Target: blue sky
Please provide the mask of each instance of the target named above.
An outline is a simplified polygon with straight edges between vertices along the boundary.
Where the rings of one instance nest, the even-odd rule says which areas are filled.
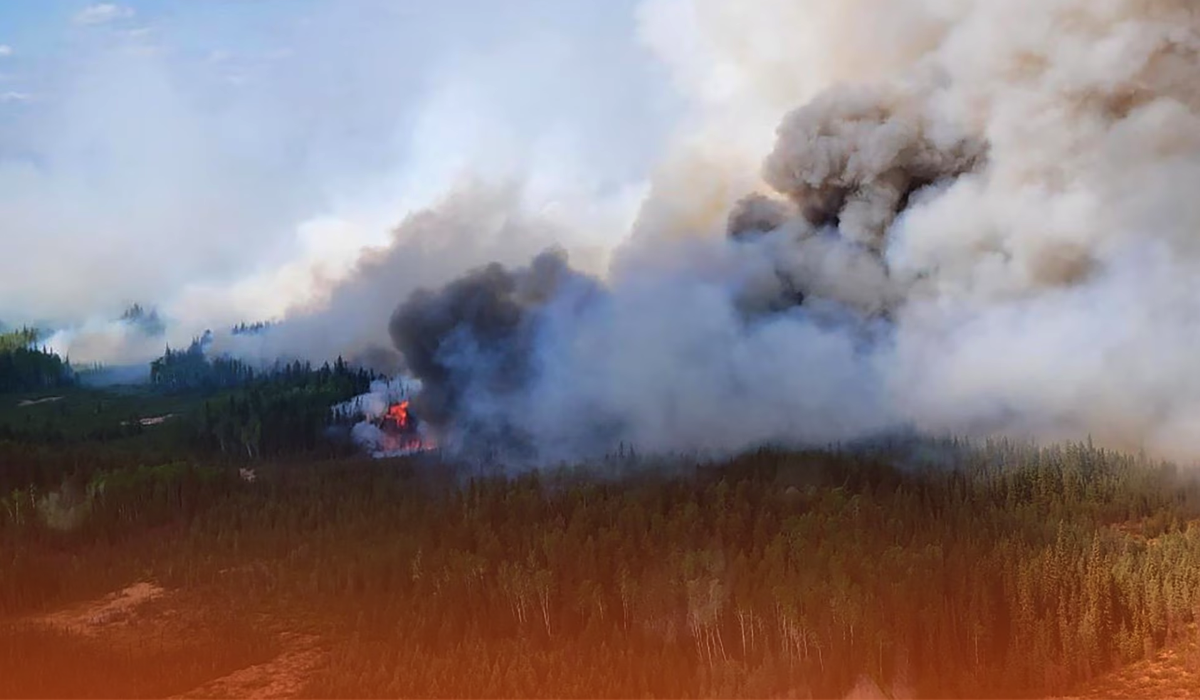
[[[114,317],[130,302],[157,305],[173,318],[197,324],[276,313],[297,289],[277,290],[272,275],[318,257],[351,258],[360,247],[385,242],[389,229],[415,208],[435,202],[468,176],[532,183],[546,202],[570,195],[597,201],[645,180],[679,108],[663,69],[638,42],[635,0],[448,0],[135,0],[100,4],[72,0],[0,0],[0,86],[0,244],[0,322],[69,324]],[[332,222],[329,235],[314,232],[314,222]]]
[[[126,28],[157,27],[169,32],[182,50],[210,51],[214,40],[240,49],[260,49],[270,43],[272,30],[312,9],[316,3],[311,0],[137,0],[117,3],[96,3],[73,0],[4,0],[0,5],[0,24],[2,41],[19,48],[22,56],[43,57],[66,48],[80,25],[87,25],[89,17],[94,18],[90,26],[109,24]]]

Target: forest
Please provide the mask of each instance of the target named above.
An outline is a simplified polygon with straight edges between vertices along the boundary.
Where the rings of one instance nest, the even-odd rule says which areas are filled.
[[[145,422],[157,418],[171,419],[169,427],[153,432],[169,434],[159,442],[169,458],[183,450],[201,456],[243,451],[251,459],[313,452],[338,445],[328,438],[335,427],[330,407],[367,391],[377,373],[348,365],[341,357],[315,368],[310,362],[280,362],[258,367],[234,358],[205,353],[207,336],[195,339],[185,350],[166,349],[164,355],[150,363],[150,385],[115,395],[101,391],[73,391],[70,396],[38,396],[17,399],[17,406],[0,406],[0,439],[39,446],[124,444],[147,433]],[[70,364],[47,350],[30,347],[37,339],[36,333],[28,330],[0,337],[0,394],[76,388]],[[6,484],[17,467],[10,461],[7,474],[0,472],[0,486]],[[47,400],[55,405],[36,406]]]
[[[38,345],[42,335],[34,329],[26,327],[18,330],[0,333],[0,392],[28,391],[69,386],[74,383],[74,374],[68,361]]]
[[[901,697],[1038,697],[1054,695],[1195,635],[1200,596],[1200,483],[1172,466],[1080,445],[1052,447],[939,444],[935,461],[910,448],[791,452],[767,450],[704,466],[615,456],[603,463],[509,476],[427,457],[376,462],[353,457],[256,462],[257,480],[246,484],[232,467],[252,458],[235,452],[238,461],[192,459],[132,466],[115,452],[37,486],[10,489],[0,503],[0,619],[39,609],[148,572],[169,588],[209,590],[310,629],[329,642],[328,661],[306,680],[304,696],[842,697],[864,679]],[[15,627],[0,636],[0,663],[13,669],[68,662],[86,678],[104,678],[109,661],[100,649],[56,659],[33,629]],[[17,675],[0,678],[4,696],[78,694],[76,681]],[[153,696],[177,691],[171,678],[135,677],[91,694]],[[217,569],[240,571],[236,579],[214,583]],[[65,456],[46,450],[26,459],[53,461]],[[88,557],[97,547],[107,553],[102,567]]]
[[[28,671],[0,674],[0,696],[164,696],[185,691],[205,679],[259,662],[283,638],[263,631],[282,625],[322,640],[322,657],[300,684],[304,696],[427,697],[844,697],[865,686],[892,697],[1059,697],[1111,671],[1200,640],[1200,483],[1189,469],[1084,444],[1044,446],[903,438],[805,451],[766,448],[725,460],[640,456],[624,447],[604,460],[537,471],[506,471],[503,464],[464,463],[435,451],[402,459],[370,460],[358,454],[330,407],[366,391],[375,375],[339,359],[332,364],[282,363],[264,369],[205,354],[202,340],[154,361],[151,385],[104,391],[34,380],[52,376],[57,356],[30,348],[36,336],[8,340],[4,356],[27,358],[0,397],[0,667]],[[121,651],[23,622],[34,615],[147,578],[207,611],[193,646],[172,647],[163,635],[137,638]]]

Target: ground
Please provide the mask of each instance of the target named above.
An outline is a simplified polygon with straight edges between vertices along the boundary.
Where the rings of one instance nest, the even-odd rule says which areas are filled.
[[[75,387],[45,392],[32,392],[0,394],[0,429],[6,428],[17,431],[38,431],[50,425],[67,439],[81,438],[97,430],[115,431],[136,421],[143,427],[157,426],[202,408],[203,399],[193,395],[160,395],[137,388],[118,387],[105,389]],[[210,400],[221,400],[225,394],[215,394]]]
[[[1082,687],[1070,696],[1069,700],[1097,700],[1111,698],[1123,698],[1128,700],[1183,699],[1200,697],[1200,647],[1197,643],[1196,630],[1192,629],[1190,639],[1162,651],[1151,660],[1141,661],[1100,677]]]
[[[77,640],[73,654],[118,648],[134,650],[133,669],[141,652],[147,664],[163,661],[162,649],[175,646],[203,656],[205,651],[230,642],[228,626],[205,627],[209,621],[197,613],[196,605],[205,605],[201,598],[148,581],[139,581],[100,597],[9,623],[8,629],[47,630]],[[166,698],[304,698],[306,686],[315,674],[328,668],[330,641],[307,631],[289,630],[268,615],[257,614],[242,620],[243,624],[267,633],[270,643],[239,659],[217,659],[209,677],[187,668],[165,668],[167,676],[178,674],[176,686]],[[1094,680],[1061,700],[1184,698],[1200,697],[1200,644],[1193,638],[1161,652],[1152,660],[1134,664]],[[887,697],[870,683],[861,683],[847,697]],[[220,572],[232,580],[252,572],[226,569]],[[91,695],[102,696],[111,694],[95,686]],[[63,663],[63,659],[51,659],[50,663]],[[242,645],[242,654],[251,648]]]
[[[357,631],[372,614],[340,579],[333,584],[351,595],[330,593],[326,577],[315,575],[349,540],[349,532],[369,531],[378,540],[360,541],[356,552],[364,557],[378,550],[393,555],[391,520],[375,527],[351,517],[336,528],[318,528],[342,502],[316,498],[311,509],[280,510],[284,515],[264,521],[284,524],[269,532],[250,525],[249,510],[232,507],[239,499],[231,498],[227,510],[204,521],[207,526],[168,523],[114,539],[100,538],[83,546],[56,546],[53,536],[26,558],[43,558],[48,592],[41,608],[10,618],[0,617],[0,697],[230,697],[275,698],[302,697],[323,688],[354,687],[355,669],[350,669],[374,643],[404,631],[385,628],[376,639],[360,639]],[[113,440],[121,446],[154,446],[182,421],[168,420],[203,409],[198,397],[167,397],[127,390],[71,389],[43,394],[0,395],[0,427],[35,430],[44,423],[76,436],[137,421],[147,430]],[[1066,694],[1071,698],[1200,698],[1200,632],[1194,629],[1187,638],[1148,660],[1112,672]],[[1164,523],[1144,519],[1116,526],[1124,535],[1153,544]],[[867,678],[857,684],[847,697],[871,698],[888,696]],[[238,471],[247,492],[271,486],[252,469]],[[391,657],[381,657],[389,679],[396,665]],[[800,498],[800,488],[788,486],[786,498]],[[355,500],[352,488],[347,501],[356,505],[375,501]]]
[[[57,610],[0,623],[0,637],[9,636],[14,642],[51,640],[63,653],[44,653],[24,661],[27,677],[0,681],[1,696],[47,696],[60,692],[76,696],[125,696],[191,698],[286,698],[302,696],[307,681],[329,654],[316,635],[286,630],[264,615],[241,615],[240,622],[232,616],[210,614],[219,603],[216,596],[197,596],[141,580],[97,599],[83,601]],[[77,684],[53,682],[69,674],[79,676]],[[144,682],[135,682],[131,675],[144,675]]]

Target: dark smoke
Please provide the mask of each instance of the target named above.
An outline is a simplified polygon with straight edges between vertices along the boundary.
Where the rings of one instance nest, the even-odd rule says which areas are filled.
[[[828,341],[820,335],[840,336],[847,353],[870,352],[895,306],[904,300],[898,285],[891,279],[884,253],[886,232],[905,208],[919,200],[913,193],[936,182],[949,181],[982,165],[986,150],[980,141],[954,136],[946,144],[935,141],[917,107],[888,92],[835,90],[787,116],[779,130],[779,141],[764,168],[765,179],[782,197],[751,194],[736,204],[727,219],[727,254],[750,264],[745,273],[707,285],[719,289],[733,312],[735,327],[728,329],[754,344],[773,317],[785,324],[798,322],[823,346]],[[596,345],[593,326],[612,322],[614,301],[637,287],[637,282],[604,290],[603,302],[583,306],[579,316],[548,312],[552,305],[562,303],[568,282],[585,279],[569,268],[562,252],[544,252],[525,268],[509,270],[497,263],[473,271],[437,291],[418,290],[394,312],[389,331],[409,370],[423,385],[413,405],[416,414],[452,437],[448,444],[467,451],[502,447],[507,458],[537,458],[546,439],[558,443],[555,454],[592,454],[639,436],[638,422],[572,386],[545,386],[577,383],[580,371],[593,373],[585,360],[580,367],[573,364],[578,345]],[[704,382],[703,363],[713,363],[712,372],[731,372],[734,392],[753,402],[755,392],[739,385],[736,376],[758,371],[720,357],[724,347],[701,347],[703,363],[689,367],[694,358],[678,358],[684,374],[694,374],[690,381]],[[686,303],[688,293],[707,295],[703,285],[686,293],[678,307],[656,322],[665,329],[682,322],[700,329],[708,322]],[[679,399],[665,377],[653,376],[654,384],[630,389],[660,392],[668,424],[678,421]],[[550,416],[540,401],[577,407],[579,415]],[[643,309],[621,306],[621,317],[642,324]],[[620,347],[619,372],[642,359]],[[713,434],[701,435],[702,442],[723,446],[730,438]],[[544,359],[557,369],[553,380],[543,376]],[[702,390],[689,388],[690,401],[704,401]],[[766,427],[764,435],[783,437],[787,430]],[[684,285],[700,281],[684,269]],[[673,427],[686,433],[704,429],[685,425]],[[724,312],[717,307],[710,310],[724,324]],[[598,291],[599,285],[589,279],[585,287]],[[773,417],[785,425],[796,419]],[[831,425],[846,422],[831,416]]]
[[[752,194],[739,201],[735,206],[728,219],[727,231],[730,237],[737,239],[752,237],[768,233],[781,227],[795,215],[792,209],[786,202],[759,194]]]
[[[511,449],[526,448],[528,440],[505,409],[509,398],[527,387],[538,370],[533,361],[541,311],[569,285],[591,287],[589,280],[569,268],[566,253],[554,248],[537,256],[527,267],[511,270],[495,263],[473,271],[438,290],[420,289],[394,311],[389,327],[391,338],[404,359],[409,372],[421,381],[422,391],[413,401],[413,412],[445,433],[449,429],[451,442],[469,440],[473,445],[493,449],[500,443]]]
[[[864,0],[862,12],[844,11],[846,0],[815,0],[798,6],[827,9],[806,19],[831,30],[804,38],[828,49],[776,76],[792,82],[797,71],[829,72],[783,121],[757,184],[737,172],[720,176],[724,147],[688,147],[656,184],[624,249],[617,251],[600,295],[573,314],[562,312],[563,299],[519,300],[514,283],[482,288],[475,305],[509,314],[486,323],[451,291],[421,297],[440,311],[422,326],[435,341],[423,346],[401,333],[402,350],[431,382],[428,401],[444,427],[511,424],[529,436],[541,459],[576,458],[631,442],[643,453],[732,452],[769,444],[808,445],[853,440],[910,428],[924,433],[1062,440],[1101,435],[1106,445],[1190,460],[1199,455],[1200,386],[1192,350],[1200,340],[1200,300],[1187,291],[1200,268],[1195,182],[1200,169],[1200,103],[1195,56],[1200,22],[1189,0],[1091,2],[1070,0],[938,4]],[[696,0],[717,32],[746,28],[724,2]],[[730,32],[730,57],[743,55],[745,32]],[[730,193],[750,192],[763,189],[729,209]],[[779,23],[786,44],[797,26]]]

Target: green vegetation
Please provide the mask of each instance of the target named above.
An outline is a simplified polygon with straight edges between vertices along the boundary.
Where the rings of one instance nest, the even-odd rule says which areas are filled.
[[[0,333],[0,352],[7,352],[19,349],[25,349],[35,345],[39,339],[39,333],[34,329],[25,327],[18,330]]]
[[[156,310],[152,308],[148,309],[135,303],[126,310],[120,317],[120,321],[133,325],[144,333],[151,336],[163,335],[166,329],[166,325],[159,316]]]
[[[297,362],[276,369],[274,373],[248,379],[243,389],[227,395],[223,400],[205,401],[199,420],[188,425],[190,445],[203,453],[227,455],[243,451],[248,459],[314,452],[331,446],[324,432],[331,422],[331,407],[366,392],[375,376],[367,371],[351,369],[340,357],[334,365],[326,364],[315,370],[310,365]]]
[[[34,329],[24,328],[16,331],[0,334],[0,394],[7,392],[28,391],[69,386],[74,383],[74,376],[68,363],[57,355],[37,346],[39,335]]]
[[[165,392],[208,391],[239,386],[253,380],[255,373],[250,366],[235,359],[220,357],[207,357],[204,349],[212,336],[207,334],[202,338],[196,338],[185,350],[173,350],[168,346],[163,356],[153,361],[150,368],[150,381],[155,388]]]
[[[11,491],[0,503],[0,617],[47,609],[149,578],[170,589],[199,592],[320,635],[330,655],[306,680],[305,694],[323,696],[776,696],[789,693],[841,696],[866,677],[886,688],[908,688],[922,696],[1036,696],[1063,692],[1109,669],[1141,659],[1194,632],[1200,605],[1200,483],[1168,465],[1078,445],[1043,450],[996,442],[982,447],[940,445],[938,465],[918,463],[899,450],[792,453],[763,451],[730,461],[669,472],[620,458],[591,468],[505,478],[433,461],[348,459],[259,462],[254,483],[239,480],[235,466],[192,460],[139,468],[111,464],[49,487]],[[197,649],[191,662],[229,667],[227,651]],[[26,664],[37,662],[17,645],[0,643],[0,656]],[[70,691],[44,684],[7,687],[5,694]]]
[[[640,460],[625,451],[602,463],[508,477],[434,458],[372,461],[353,456],[332,425],[331,406],[366,391],[374,376],[340,361],[317,368],[296,362],[259,372],[233,360],[206,358],[200,338],[188,350],[167,352],[153,367],[154,384],[105,391],[51,383],[0,396],[0,667],[31,670],[0,676],[0,696],[57,695],[160,696],[179,692],[277,653],[284,635],[299,630],[322,641],[324,660],[301,680],[306,694],[326,696],[839,696],[866,682],[927,697],[1058,695],[1197,635],[1200,602],[1200,481],[1168,465],[1080,445],[1040,449],[1000,442],[983,445],[908,443],[797,453],[766,450],[716,464]],[[42,613],[149,579],[205,614],[172,612],[193,634],[185,644],[166,633],[100,641],[28,622]],[[27,331],[0,342],[0,358],[33,352],[50,372],[25,365],[11,377],[51,377],[55,356],[28,349],[37,336]]]
[[[255,372],[234,360],[209,360],[200,355],[198,364],[208,376],[219,376],[225,366],[236,366],[237,381],[201,382],[193,387],[128,387],[112,390],[69,387],[49,392],[0,395],[0,456],[6,457],[6,470],[0,470],[0,489],[29,477],[29,460],[60,462],[56,455],[84,452],[92,455],[118,453],[133,459],[170,460],[185,457],[259,460],[265,457],[344,454],[345,443],[330,439],[331,406],[365,392],[376,375],[351,367],[342,360],[316,368],[301,362],[281,365],[268,371]],[[40,451],[35,458],[24,453]]]
[[[266,321],[260,321],[249,324],[242,322],[232,328],[231,333],[236,336],[241,335],[256,335],[268,331],[276,325],[274,322]]]

